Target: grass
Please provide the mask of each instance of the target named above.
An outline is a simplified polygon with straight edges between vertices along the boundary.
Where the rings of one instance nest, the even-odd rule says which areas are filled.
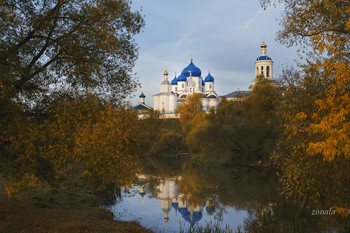
[[[217,223],[210,222],[203,226],[198,226],[198,225],[191,227],[187,229],[183,229],[183,228],[180,229],[180,233],[243,233],[243,230],[242,232],[240,227],[239,227],[235,230],[230,228],[229,226],[223,227],[221,224]]]
[[[144,228],[139,224],[135,222],[123,222],[113,220],[113,214],[106,210],[99,208],[98,200],[93,195],[89,195],[84,189],[78,187],[73,190],[63,190],[52,196],[47,196],[47,189],[43,187],[35,188],[24,193],[21,199],[9,199],[6,194],[4,188],[4,180],[0,181],[1,188],[0,191],[0,232],[12,233],[13,232],[30,233],[53,232],[77,233],[84,232],[108,233],[121,232],[147,232],[151,233],[152,231]]]

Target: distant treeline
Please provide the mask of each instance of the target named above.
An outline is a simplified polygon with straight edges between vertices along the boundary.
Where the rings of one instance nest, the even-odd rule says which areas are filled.
[[[173,154],[179,152],[189,152],[194,155],[197,161],[223,163],[230,163],[240,161],[249,161],[254,162],[261,161],[268,162],[271,153],[274,149],[280,132],[280,124],[276,112],[277,107],[282,99],[281,91],[271,81],[258,75],[257,80],[252,92],[244,101],[238,102],[229,101],[222,97],[216,109],[212,109],[207,113],[204,112],[200,102],[201,94],[195,94],[188,97],[187,101],[183,103],[178,107],[177,112],[179,119],[163,119],[155,120],[160,116],[156,113],[152,113],[149,119],[144,120],[144,140],[147,145],[145,148],[145,154],[159,156],[166,154]]]

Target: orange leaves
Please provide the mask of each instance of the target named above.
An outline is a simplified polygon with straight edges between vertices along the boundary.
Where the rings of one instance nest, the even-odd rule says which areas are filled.
[[[308,54],[311,61],[307,61],[303,68],[303,75],[294,85],[298,90],[291,95],[286,91],[286,100],[281,110],[285,128],[280,143],[282,148],[275,154],[283,169],[282,177],[284,192],[289,196],[307,200],[308,202],[332,206],[338,206],[338,208],[348,210],[350,205],[348,184],[344,181],[349,180],[350,176],[348,167],[350,160],[350,102],[349,97],[350,89],[350,63],[349,59],[350,17],[350,2],[346,0],[333,1],[329,0],[319,1],[297,0],[285,1],[286,10],[282,23],[283,28],[279,35],[280,42],[290,45],[296,42],[314,51]]]
[[[8,198],[10,198],[10,199],[14,197],[15,195],[16,197],[17,190],[13,185],[9,184],[5,184],[5,190],[7,194]]]
[[[335,209],[336,213],[342,216],[343,217],[348,217],[350,214],[350,208],[346,208],[337,206],[333,206],[335,207],[331,207]]]
[[[350,30],[350,19],[349,19],[346,24],[346,30]],[[347,14],[350,14],[350,7],[349,5],[346,11]]]
[[[306,120],[307,116],[304,112],[300,112],[295,115],[295,120],[298,121],[302,121]]]

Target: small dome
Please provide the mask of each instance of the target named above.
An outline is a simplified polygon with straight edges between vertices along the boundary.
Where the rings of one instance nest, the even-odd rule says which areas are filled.
[[[266,48],[267,46],[264,41],[261,45],[261,48]]]
[[[177,85],[178,80],[176,76],[175,76],[173,80],[171,81],[171,85]]]
[[[271,58],[267,56],[261,56],[257,58],[257,61],[262,60],[271,60]]]
[[[145,98],[145,94],[144,96],[143,91],[139,97],[140,98]]]
[[[214,82],[214,78],[212,77],[210,73],[209,73],[207,77],[205,78],[205,82]]]
[[[170,82],[166,79],[164,79],[161,84],[162,85],[167,84],[165,85],[170,85]]]
[[[177,79],[177,82],[183,81],[187,81],[187,77],[182,73],[181,74]]]
[[[182,74],[183,74],[187,77],[189,77],[190,76],[190,72],[191,72],[191,76],[195,77],[201,77],[201,70],[193,64],[192,59],[191,62],[187,67],[183,69]]]

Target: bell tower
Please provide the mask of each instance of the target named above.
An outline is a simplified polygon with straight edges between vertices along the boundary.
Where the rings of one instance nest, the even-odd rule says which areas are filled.
[[[266,78],[271,79],[273,79],[273,62],[271,58],[272,57],[267,56],[267,45],[263,42],[261,45],[261,56],[256,59],[255,66],[255,77],[261,74],[263,74]]]

